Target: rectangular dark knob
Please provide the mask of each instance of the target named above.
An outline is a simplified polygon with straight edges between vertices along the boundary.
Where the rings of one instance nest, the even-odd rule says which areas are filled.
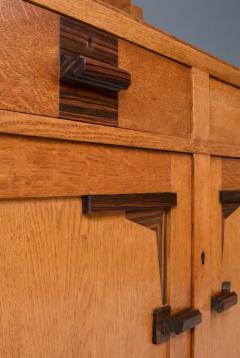
[[[171,325],[171,330],[177,335],[186,331],[188,331],[195,327],[197,325],[201,323],[202,317],[202,316],[199,310],[195,310],[191,308],[189,308],[177,314],[172,316],[169,321],[170,327]]]
[[[235,292],[231,292],[223,291],[223,292],[217,295],[212,297],[211,302],[211,308],[212,312],[222,313],[238,303],[238,297],[236,293]]]
[[[200,324],[202,320],[202,316],[201,312],[197,309],[189,308],[178,313],[173,315],[170,315],[171,310],[171,306],[166,306],[154,311],[153,316],[153,344],[160,344],[166,342],[170,339],[172,333],[178,335],[186,331],[188,331]]]
[[[131,75],[127,71],[100,61],[81,56],[82,55],[69,56],[71,55],[62,55],[61,60],[61,81],[78,85],[84,84],[91,87],[96,88],[105,89],[113,91],[127,90],[131,82]]]

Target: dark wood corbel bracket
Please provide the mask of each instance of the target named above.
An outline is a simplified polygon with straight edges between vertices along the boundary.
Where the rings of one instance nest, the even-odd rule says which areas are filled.
[[[235,190],[233,191],[221,191],[220,194],[220,201],[222,204],[222,208],[223,216],[225,219],[229,217],[232,213],[240,207],[240,191]]]
[[[222,226],[222,255],[223,257],[224,247],[224,240],[225,242],[224,233],[224,226],[225,220],[233,214],[240,206],[240,190],[226,190],[220,192],[220,201],[222,205],[222,213],[223,217]]]
[[[121,213],[125,213],[126,218],[140,225],[142,225],[156,232],[156,236],[158,253],[159,266],[162,291],[162,304],[166,304],[167,286],[167,255],[166,214],[170,209],[177,205],[177,195],[174,193],[143,193],[141,194],[131,194],[109,195],[96,195],[84,196],[82,197],[83,209],[83,214],[88,215],[98,214],[99,213],[104,215],[110,212]]]

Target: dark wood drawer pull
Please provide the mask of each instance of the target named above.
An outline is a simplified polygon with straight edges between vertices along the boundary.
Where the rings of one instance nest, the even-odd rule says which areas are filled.
[[[212,312],[221,313],[227,310],[238,303],[238,295],[233,290],[231,293],[231,286],[230,282],[224,282],[222,285],[222,292],[216,295],[211,298],[211,310]]]
[[[202,313],[197,309],[189,308],[182,311],[176,314],[171,315],[171,306],[166,306],[161,308],[154,311],[153,316],[153,344],[160,344],[166,342],[170,339],[172,333],[178,335],[186,331],[190,330],[202,322]]]
[[[69,56],[71,55],[62,55],[61,62],[61,81],[78,85],[84,84],[96,88],[105,89],[117,92],[121,90],[127,90],[131,82],[131,75],[126,71],[117,67],[107,64],[103,62],[81,56],[82,55]]]

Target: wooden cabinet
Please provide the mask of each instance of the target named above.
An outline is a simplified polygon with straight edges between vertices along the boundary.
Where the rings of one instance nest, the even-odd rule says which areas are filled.
[[[238,358],[240,354],[238,342],[240,335],[239,281],[240,193],[239,103],[240,71],[135,19],[140,12],[128,1],[106,1],[119,7],[123,12],[92,0],[71,1],[35,0],[28,2],[20,0],[0,0],[2,45],[0,51],[0,309],[0,357],[5,358],[156,358]]]

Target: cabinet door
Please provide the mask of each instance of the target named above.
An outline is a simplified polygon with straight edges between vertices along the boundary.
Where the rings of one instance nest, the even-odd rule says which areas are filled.
[[[155,346],[152,341],[153,310],[170,303],[173,313],[189,307],[191,303],[191,161],[189,156],[147,151],[44,140],[2,137],[0,152],[2,167],[0,182],[0,193],[6,198],[0,202],[0,308],[1,312],[0,327],[0,357],[31,357],[57,358],[61,357],[128,358],[190,358],[191,338],[190,331],[178,336],[172,336],[171,341]],[[95,205],[96,194],[101,194],[101,204]],[[159,207],[152,207],[160,197],[164,199]]]
[[[211,343],[212,345],[211,356],[221,358],[225,357],[236,358],[240,357],[240,348],[239,344],[240,334],[240,306],[237,302],[237,296],[240,292],[240,212],[240,160],[236,159],[221,159],[213,158],[212,184],[213,201],[212,220],[212,259],[212,278],[211,283],[212,293],[212,299],[217,296],[218,300],[212,301],[211,332]],[[222,292],[223,297],[218,295]]]

